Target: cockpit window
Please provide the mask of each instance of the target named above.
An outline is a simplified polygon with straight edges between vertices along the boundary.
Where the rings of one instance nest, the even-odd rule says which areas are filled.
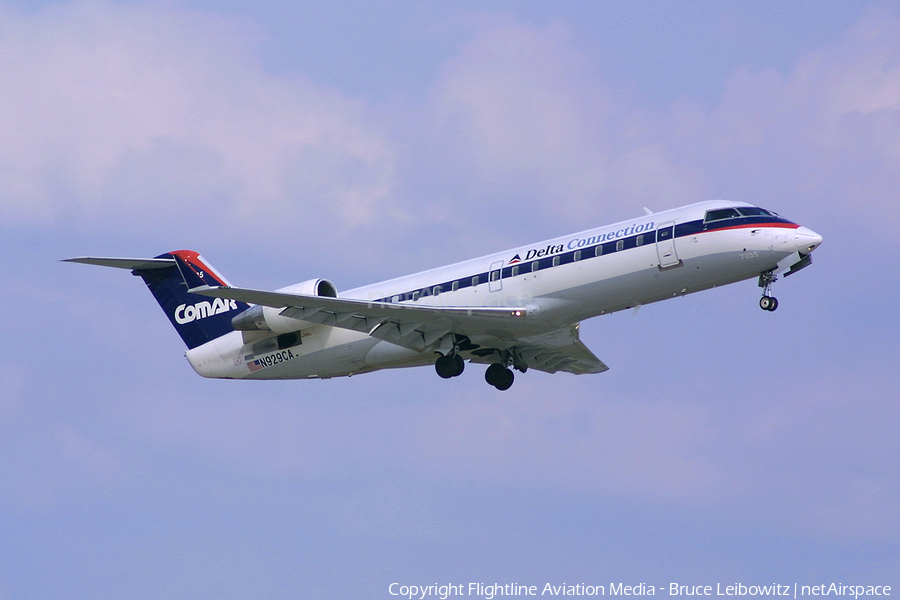
[[[775,215],[769,211],[758,207],[741,207],[737,209],[741,215],[748,216],[768,216],[770,217]]]
[[[727,208],[725,209],[719,209],[707,211],[704,221],[707,222],[716,221],[734,218],[740,218],[740,215],[736,209],[732,208]]]

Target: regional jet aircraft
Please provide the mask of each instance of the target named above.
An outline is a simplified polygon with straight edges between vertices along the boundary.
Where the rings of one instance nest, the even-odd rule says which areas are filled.
[[[585,319],[756,277],[762,290],[760,308],[773,312],[779,304],[769,291],[779,275],[791,275],[810,264],[812,251],[823,241],[821,236],[768,210],[740,202],[710,201],[662,212],[602,227],[343,292],[327,279],[314,279],[271,292],[232,286],[195,251],[178,250],[147,259],[79,257],[67,261],[127,269],[144,280],[188,348],[186,357],[196,372],[205,377],[233,379],[289,379],[349,376],[387,368],[433,365],[442,379],[462,375],[466,362],[486,364],[485,381],[502,391],[511,387],[516,369],[581,374],[606,372],[607,368],[579,339],[579,322]]]

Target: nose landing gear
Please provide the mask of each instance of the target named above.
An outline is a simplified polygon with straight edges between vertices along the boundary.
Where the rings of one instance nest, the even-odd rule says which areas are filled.
[[[759,302],[760,308],[769,312],[776,310],[778,306],[778,301],[775,297],[771,296],[771,286],[777,279],[777,275],[775,274],[774,269],[760,273],[759,280],[759,287],[763,287],[763,295]]]
[[[759,304],[761,309],[768,311],[772,311],[776,310],[778,306],[778,302],[777,298],[770,296],[763,296],[760,300]]]

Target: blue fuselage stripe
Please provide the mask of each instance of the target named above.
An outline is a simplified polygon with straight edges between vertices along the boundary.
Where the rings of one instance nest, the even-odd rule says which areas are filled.
[[[658,232],[670,230],[671,225],[651,231],[615,240],[547,256],[535,260],[519,262],[494,271],[496,277],[503,279],[525,275],[557,266],[577,262],[575,257],[578,253],[580,261],[597,258],[647,245],[656,243]],[[674,238],[696,235],[702,233],[745,227],[788,227],[797,228],[796,224],[780,217],[757,215],[706,222],[702,219],[676,224],[674,230]],[[399,302],[418,300],[432,295],[437,287],[440,294],[483,284],[489,282],[493,271],[483,271],[383,298],[378,298],[375,302],[390,302],[397,297]],[[498,277],[496,271],[500,272]]]

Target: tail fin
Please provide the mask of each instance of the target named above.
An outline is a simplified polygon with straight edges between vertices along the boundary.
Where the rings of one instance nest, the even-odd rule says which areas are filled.
[[[132,274],[142,278],[189,349],[195,348],[234,330],[231,323],[232,318],[250,306],[239,301],[207,297],[188,293],[189,289],[205,285],[214,287],[228,285],[224,278],[194,251],[180,250],[163,254],[151,259],[140,259],[85,257],[67,259],[65,261],[128,269],[132,269]]]

